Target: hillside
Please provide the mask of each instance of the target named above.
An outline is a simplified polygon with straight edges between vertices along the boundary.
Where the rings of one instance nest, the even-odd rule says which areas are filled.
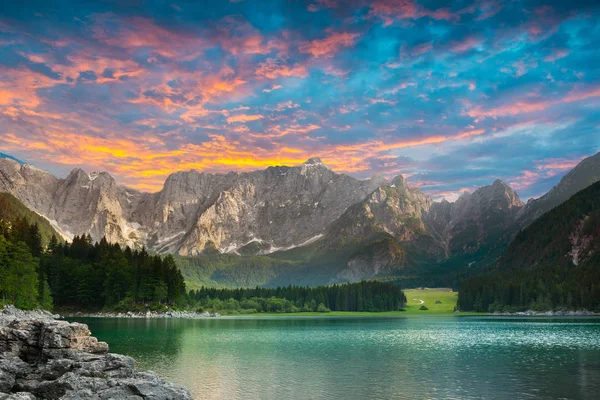
[[[0,193],[0,220],[9,221],[13,221],[17,218],[26,218],[30,224],[37,223],[39,229],[42,237],[42,244],[47,245],[53,235],[60,239],[60,236],[48,221],[43,217],[27,208],[22,202],[13,196],[7,193]]]
[[[493,311],[499,309],[522,309],[531,308],[541,310],[552,309],[557,307],[594,309],[600,307],[600,183],[596,183],[575,195],[566,202],[544,214],[524,230],[517,235],[491,274],[466,281],[461,287],[458,305],[464,310]]]

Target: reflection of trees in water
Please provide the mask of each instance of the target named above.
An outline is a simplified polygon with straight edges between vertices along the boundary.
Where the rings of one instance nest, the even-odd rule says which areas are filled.
[[[150,369],[163,370],[165,365],[175,365],[182,351],[182,337],[188,321],[177,319],[159,319],[117,318],[85,318],[78,321],[88,324],[93,335],[99,339],[108,343],[111,352],[128,355],[135,359],[140,369]]]

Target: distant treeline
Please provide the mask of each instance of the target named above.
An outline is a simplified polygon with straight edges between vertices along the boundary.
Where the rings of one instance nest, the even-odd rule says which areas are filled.
[[[267,288],[241,289],[224,289],[204,288],[190,291],[189,296],[197,301],[200,307],[220,310],[250,310],[256,312],[273,312],[350,311],[395,311],[404,308],[406,301],[405,295],[398,286],[387,283],[368,281],[327,286],[310,287],[288,286],[289,287]]]
[[[540,267],[532,270],[518,271],[512,271],[474,278],[463,283],[460,289],[458,297],[458,308],[463,311],[479,311],[483,312],[506,311],[521,311],[531,309],[535,311],[543,311],[563,308],[570,309],[579,309],[598,310],[600,306],[600,268],[595,266],[568,268],[558,267]]]

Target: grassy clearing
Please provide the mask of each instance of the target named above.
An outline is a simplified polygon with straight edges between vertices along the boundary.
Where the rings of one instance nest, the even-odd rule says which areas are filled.
[[[442,314],[453,313],[457,302],[458,293],[446,290],[432,289],[424,289],[422,290],[404,290],[407,300],[406,314],[413,314],[425,315],[429,314]],[[426,306],[429,310],[418,310],[422,306]],[[440,304],[436,304],[436,300],[442,303]]]
[[[480,315],[477,313],[454,313],[454,308],[457,302],[457,292],[451,292],[447,290],[431,289],[426,289],[422,290],[404,290],[407,300],[407,306],[405,311],[373,312],[344,312],[336,311],[328,313],[309,312],[293,313],[260,313],[248,315],[238,315],[244,317],[268,317],[272,316],[283,317],[377,317],[391,317],[414,316],[448,316],[452,315],[456,316],[475,315]],[[423,305],[427,306],[428,310],[418,310]],[[436,305],[436,300],[442,303]]]

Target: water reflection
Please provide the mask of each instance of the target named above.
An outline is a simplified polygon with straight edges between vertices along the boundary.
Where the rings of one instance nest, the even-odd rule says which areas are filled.
[[[361,398],[594,398],[600,387],[600,320],[544,320],[464,318],[246,318],[238,319],[176,320],[86,319],[94,334],[111,345],[111,351],[129,354],[138,360],[141,368],[154,370],[166,378],[188,386],[197,397],[206,399],[237,398],[252,399]]]

